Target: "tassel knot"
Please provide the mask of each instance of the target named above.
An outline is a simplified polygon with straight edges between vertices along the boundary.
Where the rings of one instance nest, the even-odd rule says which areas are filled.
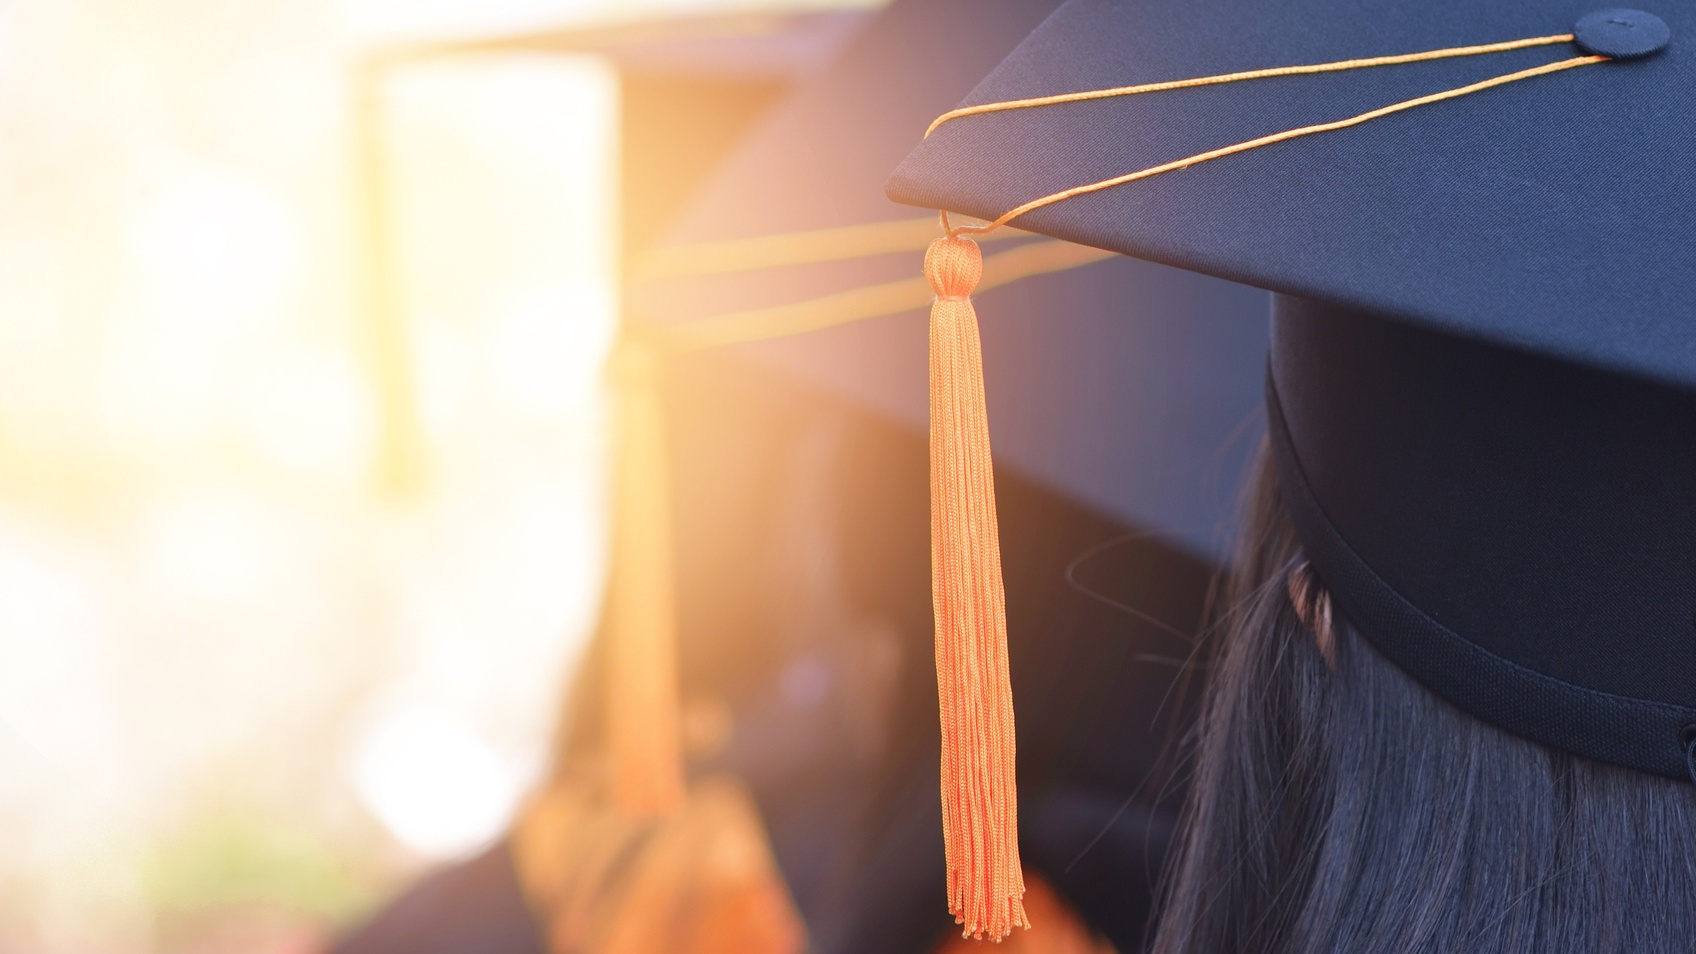
[[[942,738],[941,789],[950,909],[966,936],[999,940],[1017,926],[1029,927],[1022,901],[1025,889],[1018,851],[1014,720],[1010,685],[1004,599],[980,344],[976,314],[968,296],[982,275],[981,252],[969,238],[947,237],[933,242],[926,254],[925,273],[937,296],[930,317],[930,453],[933,599],[936,628],[936,655]]]
[[[983,267],[982,254],[977,244],[967,237],[946,237],[935,241],[927,249],[924,265],[925,276],[937,297],[949,301],[963,300],[969,296],[981,280]]]

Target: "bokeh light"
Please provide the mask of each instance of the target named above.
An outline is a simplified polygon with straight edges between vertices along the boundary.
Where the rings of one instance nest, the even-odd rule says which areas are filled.
[[[481,4],[435,4],[441,22],[360,19],[355,3],[121,3],[39,0],[0,10],[0,198],[0,553],[0,948],[9,951],[306,951],[428,860],[473,849],[498,833],[543,760],[564,679],[592,621],[602,572],[600,368],[615,322],[616,227],[610,202],[616,93],[605,66],[582,58],[465,61],[393,71],[381,87],[380,138],[397,254],[389,264],[400,295],[419,414],[420,481],[398,497],[379,478],[385,419],[367,293],[374,277],[361,230],[352,66],[367,48],[412,29],[473,29]],[[530,4],[531,15],[559,22],[606,13],[590,5]]]
[[[359,99],[372,51],[421,38],[460,38],[711,9],[840,5],[834,0],[149,0],[16,0],[0,10],[0,451],[0,927],[0,951],[36,954],[250,951],[304,954],[431,862],[474,850],[498,834],[543,766],[565,686],[593,625],[605,570],[603,367],[618,315],[617,84],[609,66],[591,56],[483,54],[393,66]],[[367,211],[381,209],[388,256],[373,258]],[[393,295],[394,327],[376,322],[381,289]],[[378,193],[360,159],[362,144],[376,146]]]

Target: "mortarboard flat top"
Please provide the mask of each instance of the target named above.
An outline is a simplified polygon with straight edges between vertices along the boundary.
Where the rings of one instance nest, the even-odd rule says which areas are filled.
[[[1204,0],[1178,5],[1130,0],[1070,0],[966,99],[976,103],[1576,33],[1576,40],[1479,56],[1249,81],[969,116],[945,124],[902,163],[888,189],[899,201],[993,218],[1034,198],[1310,124],[1326,123],[1521,70],[1601,52],[1618,56],[1227,156],[1046,206],[1015,221],[1033,230],[1268,288],[1277,294],[1267,387],[1271,443],[1283,497],[1308,556],[1345,615],[1372,644],[1434,692],[1486,721],[1544,745],[1659,775],[1696,778],[1696,441],[1696,182],[1690,174],[1696,149],[1696,11],[1686,4],[1600,12],[1594,3],[1337,0]]]
[[[1696,336],[1689,333],[1696,281],[1690,238],[1696,212],[1692,159],[1696,154],[1696,7],[1659,2],[1645,8],[1671,26],[1671,44],[1656,55],[1548,75],[1157,176],[1036,211],[1015,223],[1024,228],[1281,292],[1407,317],[1435,327],[1678,382],[1696,382]],[[992,218],[1034,197],[1299,126],[1349,117],[1382,106],[1578,54],[1571,44],[1310,76],[1291,76],[968,117],[941,126],[896,172],[888,188],[897,201]],[[1607,0],[1468,2],[1464,0],[1193,0],[1180,4],[1135,0],[1072,0],[1055,13],[965,99],[968,104],[1283,66],[1398,54],[1566,33]]]

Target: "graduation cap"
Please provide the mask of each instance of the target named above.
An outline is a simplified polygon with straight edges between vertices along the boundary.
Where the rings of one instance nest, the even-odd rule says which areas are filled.
[[[1696,256],[1690,92],[1696,85],[1696,13],[1683,4],[1607,10],[1580,2],[1416,3],[1070,0],[976,88],[895,171],[888,190],[899,201],[973,216],[1269,289],[1276,294],[1266,399],[1277,480],[1304,549],[1336,606],[1373,645],[1431,691],[1484,721],[1553,748],[1665,777],[1696,779],[1696,448],[1689,439],[1696,416]],[[959,265],[946,278],[957,285],[974,254],[964,238],[947,241],[934,257]]]
[[[611,68],[618,88],[617,138],[620,239],[626,254],[646,248],[737,141],[788,89],[829,62],[870,15],[858,10],[790,12],[777,11],[634,18],[620,22],[539,28],[517,32],[414,40],[386,44],[365,52],[353,64],[349,78],[355,108],[356,148],[362,235],[371,281],[367,306],[379,382],[379,481],[387,492],[410,493],[425,481],[407,329],[397,282],[383,133],[386,83],[392,75],[414,65],[513,56],[592,56]]]
[[[394,287],[381,136],[382,84],[390,72],[410,65],[471,57],[570,55],[598,57],[612,68],[618,82],[619,234],[628,253],[644,249],[741,136],[792,87],[828,63],[869,17],[866,11],[775,11],[640,19],[608,24],[535,29],[517,33],[408,42],[371,50],[356,63],[351,79],[358,99],[366,240],[374,276],[371,320],[380,355],[384,483],[404,491],[423,479],[400,299]],[[549,927],[537,923],[537,885],[522,882],[519,866],[558,868],[545,845],[533,851],[519,835],[509,835],[476,857],[432,872],[347,933],[333,948],[342,954],[463,954],[538,954],[550,946]],[[729,818],[734,837],[759,839],[758,821],[738,815],[733,796],[712,799],[707,810]],[[680,821],[683,836],[672,843],[700,848],[717,832],[698,815]],[[648,890],[662,881],[632,863],[614,881],[622,890]],[[625,951],[651,941],[628,930],[629,916],[601,933],[621,935]],[[660,876],[677,867],[674,859],[660,858],[648,868]],[[661,692],[645,704],[675,710]],[[659,773],[669,764],[661,741]],[[769,913],[779,906],[765,897],[762,910]],[[795,934],[780,923],[774,934]]]
[[[1122,559],[1089,567],[1091,587],[1115,587],[1120,602],[1194,633],[1211,570],[1228,550],[1234,479],[1244,470],[1265,355],[1268,297],[1255,289],[1009,230],[1009,238],[986,248],[985,351],[1012,624],[1009,676],[1021,699],[1026,828],[1032,861],[1125,950],[1136,950],[1151,901],[1160,840],[1170,817],[1125,799],[1149,774],[1172,711],[1160,709],[1176,670],[1136,658],[1150,653],[1183,658],[1190,645],[1078,591],[1068,581],[1069,564],[1107,542]],[[665,355],[672,384],[715,364],[732,376],[777,380],[765,400],[788,407],[809,395],[888,423],[850,464],[859,484],[891,471],[917,479],[854,513],[848,545],[882,557],[865,575],[896,575],[916,589],[926,705],[935,706],[927,567],[924,436],[931,427],[923,316],[934,294],[913,267],[937,228],[934,214],[916,215],[882,199],[880,185],[920,131],[1049,13],[1052,4],[998,0],[899,0],[868,26],[838,60],[779,107],[684,211],[662,245],[636,260],[627,302],[637,332]],[[895,758],[876,778],[834,780],[834,785],[899,791],[877,814],[824,820],[745,763],[819,951],[900,950],[937,930],[935,897],[948,890],[934,776],[939,741],[928,719],[917,726],[931,738],[918,759]],[[689,533],[705,503],[687,509],[690,459],[677,460],[681,602],[702,562],[722,581],[736,529]],[[671,403],[673,447],[713,428],[699,413],[700,393],[686,389]],[[846,844],[829,872],[812,874],[833,838]],[[696,615],[681,618],[688,655]],[[821,738],[815,757],[836,755]],[[765,419],[751,410],[738,426]]]

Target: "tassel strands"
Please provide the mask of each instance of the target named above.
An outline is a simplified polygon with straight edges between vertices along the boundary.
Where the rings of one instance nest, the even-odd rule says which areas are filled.
[[[951,236],[933,242],[925,256],[925,274],[936,295],[930,317],[930,464],[933,598],[936,628],[936,655],[942,734],[941,788],[950,908],[967,937],[1001,940],[1015,927],[1029,927],[1022,901],[1025,890],[1018,849],[1014,727],[998,531],[977,319],[969,296],[982,277],[982,254],[972,240]]]
[[[650,818],[674,813],[684,800],[678,675],[677,634],[668,457],[660,386],[660,359],[651,346],[627,339],[615,356],[613,369],[618,391],[618,440],[614,559],[609,592],[609,637],[606,644],[605,713],[613,806],[632,818]]]

